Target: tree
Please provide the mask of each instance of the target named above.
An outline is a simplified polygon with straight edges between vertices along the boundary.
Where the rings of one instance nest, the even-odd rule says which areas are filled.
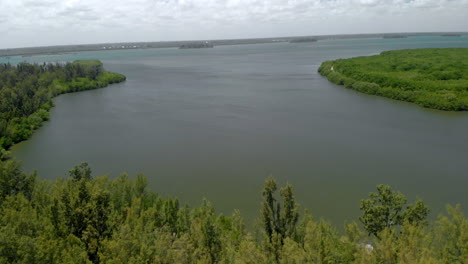
[[[448,216],[440,215],[438,220],[435,234],[436,236],[435,243],[436,241],[436,253],[441,260],[441,263],[465,264],[468,263],[468,220],[463,213],[461,205],[459,203],[454,207],[447,205],[447,210]]]
[[[417,225],[423,224],[427,224],[427,217],[429,213],[429,209],[421,200],[417,200],[414,204],[410,205],[408,205],[405,211],[403,216],[404,220],[410,224]]]
[[[378,238],[380,232],[387,228],[401,225],[406,221],[416,225],[425,222],[429,211],[422,201],[418,201],[413,205],[408,205],[405,209],[405,206],[407,199],[402,193],[393,191],[389,185],[377,185],[377,193],[370,193],[370,199],[361,200],[361,204],[360,208],[363,212],[363,216],[359,218],[363,224],[369,235],[374,235]]]
[[[64,184],[60,190],[60,199],[55,198],[50,209],[51,220],[56,235],[63,238],[72,235],[80,240],[85,246],[90,261],[94,263],[99,263],[99,258],[98,254],[103,240],[109,238],[111,234],[111,227],[109,223],[112,208],[111,205],[111,196],[109,191],[102,188],[99,184],[103,177],[93,179],[87,163],[82,163],[69,171],[71,178]]]
[[[261,210],[262,225],[267,238],[270,250],[273,254],[277,262],[279,262],[279,257],[280,251],[286,237],[293,237],[296,231],[296,225],[299,217],[298,208],[293,193],[292,186],[288,184],[280,190],[280,195],[283,201],[282,203],[283,209],[281,207],[281,203],[276,200],[275,196],[275,192],[277,189],[277,185],[275,179],[270,178],[265,181],[265,186],[263,192],[263,198]]]
[[[31,199],[33,193],[35,182],[36,175],[34,174],[28,176],[20,170],[21,163],[17,161],[13,160],[9,160],[3,161],[0,160],[0,204],[6,197],[11,195],[15,195],[19,193],[23,193],[27,199]]]
[[[73,168],[73,169],[69,171],[69,174],[75,182],[77,182],[83,179],[85,182],[91,180],[92,178],[91,173],[91,169],[88,165],[87,163],[81,163]]]

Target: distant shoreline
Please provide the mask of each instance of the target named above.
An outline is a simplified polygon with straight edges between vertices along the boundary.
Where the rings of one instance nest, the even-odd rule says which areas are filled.
[[[279,43],[287,43],[299,39],[314,39],[318,41],[323,40],[348,39],[377,38],[383,38],[384,36],[395,35],[407,37],[428,36],[456,35],[463,36],[468,34],[468,32],[417,32],[415,33],[386,33],[364,34],[352,34],[330,35],[278,37],[266,38],[232,39],[216,40],[198,40],[176,41],[144,42],[105,43],[97,44],[64,45],[56,46],[30,47],[4,49],[0,49],[0,57],[26,56],[41,55],[49,55],[64,54],[88,51],[100,51],[123,50],[141,49],[162,48],[178,48],[184,45],[196,42],[208,42],[216,46],[231,45],[254,44]]]

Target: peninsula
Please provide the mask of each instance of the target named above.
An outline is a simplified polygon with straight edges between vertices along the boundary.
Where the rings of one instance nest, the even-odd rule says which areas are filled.
[[[38,64],[21,63],[14,66],[10,64],[0,64],[0,153],[3,149],[7,149],[12,145],[28,139],[36,129],[40,127],[43,122],[49,120],[49,111],[53,106],[53,98],[61,94],[101,88],[113,83],[123,82],[126,78],[124,75],[110,72],[104,70],[102,62],[95,60],[82,60],[63,64],[58,63]]]
[[[379,55],[336,60],[323,62],[318,71],[332,82],[360,92],[410,102],[429,108],[450,111],[468,111],[468,63],[468,48],[448,48],[446,49],[418,49],[387,51],[383,52]]]

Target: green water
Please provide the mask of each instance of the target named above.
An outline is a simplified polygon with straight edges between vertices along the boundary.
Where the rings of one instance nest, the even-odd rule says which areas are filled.
[[[468,37],[414,37],[405,39],[369,39],[320,41],[316,43],[221,46],[210,49],[183,50],[163,49],[96,52],[8,59],[13,63],[23,60],[35,62],[86,59],[101,59],[108,70],[125,74],[128,81],[102,89],[60,96],[48,122],[29,140],[14,147],[13,153],[27,171],[37,169],[40,177],[50,179],[66,176],[68,170],[84,160],[91,165],[95,175],[108,174],[114,178],[124,171],[133,176],[141,171],[149,178],[149,187],[166,196],[178,196],[184,203],[199,204],[204,196],[212,201],[220,212],[230,214],[236,207],[250,220],[258,216],[262,184],[266,177],[273,176],[283,183],[294,184],[298,201],[316,216],[326,218],[338,224],[359,217],[359,201],[381,183],[392,185],[412,199],[419,197],[428,203],[435,213],[441,212],[447,203],[468,203],[466,188],[468,181],[468,113],[451,113],[424,109],[410,104],[358,93],[330,83],[316,72],[323,60],[375,54],[389,49],[435,47],[468,47]]]

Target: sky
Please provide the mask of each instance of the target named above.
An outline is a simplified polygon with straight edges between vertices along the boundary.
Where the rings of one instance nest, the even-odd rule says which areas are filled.
[[[144,41],[158,41],[243,38],[371,33],[410,32],[445,32],[468,31],[468,0],[0,0],[0,48],[97,43]]]

